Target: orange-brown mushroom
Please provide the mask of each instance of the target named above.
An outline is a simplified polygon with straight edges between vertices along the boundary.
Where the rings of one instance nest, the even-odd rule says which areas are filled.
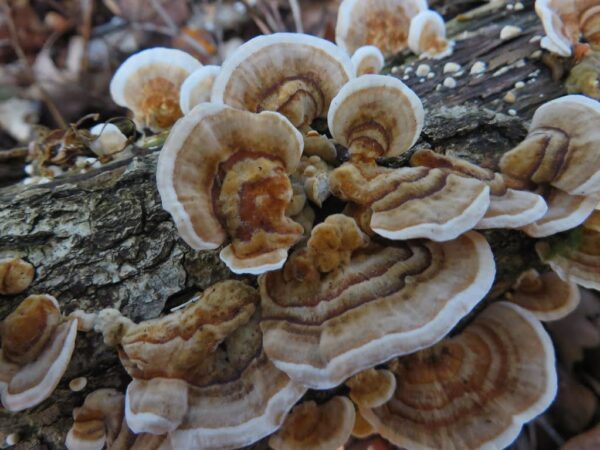
[[[312,401],[302,403],[294,408],[288,416],[281,429],[269,439],[269,446],[275,450],[330,450],[337,449],[344,445],[351,434],[355,420],[355,410],[351,401],[345,397],[338,396],[319,406]]]
[[[507,299],[529,311],[540,320],[545,321],[549,321],[558,320],[568,315],[576,308],[579,303],[580,298],[579,289],[575,283],[564,281],[555,272],[548,272],[540,275],[535,269],[531,269],[522,273],[513,287],[513,291],[507,294]]]
[[[400,447],[414,449],[435,449],[456,450],[483,448],[505,448],[517,437],[523,424],[540,414],[550,405],[556,393],[557,381],[552,342],[541,324],[532,314],[513,304],[499,301],[489,306],[456,336],[445,339],[433,347],[393,361],[388,366],[397,379],[397,387],[390,401],[375,409],[361,408],[360,412],[379,434]]]
[[[229,448],[249,445],[274,431],[280,426],[288,411],[307,389],[293,382],[267,359],[262,349],[262,335],[259,327],[260,313],[258,291],[239,281],[226,281],[215,284],[204,292],[199,300],[164,317],[135,324],[116,320],[111,310],[99,314],[110,316],[99,328],[118,348],[121,361],[133,380],[127,388],[125,412],[128,425],[136,433],[168,434],[172,448]]]
[[[298,167],[303,146],[301,135],[284,116],[273,112],[256,114],[222,105],[204,103],[195,108],[174,126],[160,154],[157,170],[157,183],[163,206],[172,216],[183,239],[196,250],[215,249],[231,237],[231,243],[221,251],[221,258],[233,272],[255,274],[281,267],[286,260],[288,249],[302,237],[303,227],[286,217],[285,212],[293,197],[293,191],[289,176]]]
[[[170,128],[182,114],[179,104],[180,88],[186,78],[195,70],[203,65],[190,55],[180,50],[164,48],[151,48],[132,55],[118,68],[110,83],[110,93],[115,103],[131,110],[134,115],[134,120],[139,128],[149,128],[154,131],[158,131]]]
[[[33,279],[35,273],[35,269],[30,263],[18,258],[7,258],[3,259],[0,259],[0,295],[13,295],[18,294],[26,290],[30,285]]]
[[[379,370],[372,368],[357,374],[347,380],[345,384],[350,388],[350,397],[356,405],[365,408],[372,408],[380,406],[390,400],[396,388],[396,380],[392,372],[383,369]]]
[[[452,52],[453,46],[451,42],[446,39],[446,29],[444,20],[442,16],[436,12],[431,10],[423,10],[411,19],[408,40],[408,45],[411,50],[418,55],[422,55],[425,57],[441,58],[449,56]]]
[[[415,241],[355,246],[349,259],[341,258],[339,267],[326,266],[329,272],[320,272],[306,247],[296,250],[282,270],[267,273],[259,278],[263,313],[261,325],[265,351],[274,364],[296,381],[316,389],[326,389],[340,384],[349,377],[398,355],[412,352],[432,344],[442,337],[483,298],[490,288],[496,270],[489,246],[483,237],[473,232],[448,242]]]
[[[543,24],[546,35],[541,41],[541,46],[546,49],[561,56],[568,57],[572,55],[582,35],[596,50],[600,44],[600,3],[596,0],[536,0],[535,9]]]
[[[597,150],[597,143],[600,138],[600,132],[596,124],[600,119],[600,102],[581,95],[568,95],[548,102],[536,110],[531,123],[528,136],[523,142],[503,156],[499,164],[502,173],[523,183],[549,184],[571,195],[589,195],[600,192],[600,154]]]
[[[11,411],[18,411],[35,406],[50,396],[58,384],[70,361],[74,349],[77,330],[77,320],[73,319],[67,320],[62,317],[56,299],[48,295],[31,295],[21,302],[17,309],[7,316],[0,326],[0,334],[2,345],[0,356],[0,390],[3,407]]]
[[[427,0],[343,0],[338,11],[336,30],[336,43],[351,55],[360,47],[367,45],[372,45],[378,47],[386,57],[391,56],[407,48],[411,21],[419,12],[427,10]]]

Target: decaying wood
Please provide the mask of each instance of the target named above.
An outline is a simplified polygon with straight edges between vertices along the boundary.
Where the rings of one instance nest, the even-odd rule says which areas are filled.
[[[21,256],[36,266],[36,279],[26,294],[13,297],[0,297],[0,318],[5,317],[29,293],[47,293],[56,296],[66,313],[78,308],[91,312],[106,307],[116,307],[135,320],[154,318],[213,283],[231,276],[219,259],[218,252],[194,252],[179,238],[169,215],[162,210],[154,179],[157,151],[107,166],[94,172],[37,186],[15,186],[0,190],[0,256]],[[503,6],[489,9],[481,15],[466,21],[455,20],[450,26],[458,38],[454,55],[443,60],[416,60],[413,56],[401,55],[385,70],[401,78],[422,97],[426,110],[426,125],[419,145],[470,159],[490,168],[494,168],[500,155],[520,141],[526,134],[527,123],[537,106],[565,93],[559,82],[552,81],[548,68],[531,55],[540,48],[534,36],[542,36],[542,28],[533,11],[532,2],[525,2],[524,11],[509,11]],[[0,434],[20,433],[21,440],[13,449],[63,449],[65,435],[72,422],[72,408],[81,404],[86,393],[101,387],[125,388],[128,379],[113,350],[106,347],[95,333],[79,333],[74,358],[62,382],[51,398],[32,410],[14,414],[0,411]],[[498,231],[486,233],[494,248],[499,270],[496,292],[502,291],[521,269],[537,262],[532,247],[534,241],[517,232]],[[500,31],[504,25],[520,26],[524,32],[511,40],[500,41]],[[68,381],[79,376],[86,376],[89,384],[81,393],[68,390]],[[464,74],[443,74],[444,65],[451,61],[462,65]],[[486,62],[488,69],[482,76],[469,75],[470,68],[477,61]],[[434,77],[417,77],[414,72],[419,64],[429,64]],[[452,89],[441,85],[447,76],[454,76],[458,85]],[[515,104],[502,100],[509,91],[515,92]],[[471,7],[477,2],[463,1],[455,3]],[[515,89],[514,84],[523,81],[526,87]]]

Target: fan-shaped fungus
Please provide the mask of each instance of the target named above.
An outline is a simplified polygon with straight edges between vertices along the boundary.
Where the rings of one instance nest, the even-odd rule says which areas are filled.
[[[372,45],[378,47],[385,56],[391,56],[407,48],[411,20],[420,12],[428,9],[426,0],[343,0],[339,7],[336,28],[336,43],[350,54],[354,53],[357,49],[365,45]]]
[[[537,109],[533,117],[527,138],[515,148],[504,155],[500,163],[501,172],[524,183],[549,184],[571,195],[589,195],[600,191],[600,154],[597,150],[597,143],[600,138],[600,131],[596,125],[600,119],[600,102],[581,95],[568,95],[546,103]]]
[[[540,275],[535,269],[530,269],[520,275],[514,287],[514,291],[506,295],[509,301],[518,305],[529,311],[540,320],[545,321],[559,320],[569,314],[578,306],[580,299],[579,289],[575,283],[564,281],[555,273],[551,271]]]
[[[441,15],[434,11],[430,10],[423,10],[411,19],[408,40],[408,46],[415,54],[427,57],[441,58],[448,56],[452,53],[452,45],[446,38],[446,32],[445,23]]]
[[[339,268],[328,265],[328,273],[318,270],[314,259],[306,249],[300,249],[292,256],[283,270],[268,273],[259,278],[263,311],[262,327],[265,351],[274,364],[296,381],[317,389],[325,389],[338,385],[354,374],[401,354],[406,354],[437,342],[469,311],[480,301],[490,288],[496,270],[489,246],[483,237],[472,232],[450,242],[438,243],[427,241],[402,242],[384,246],[374,243],[354,247],[349,260],[341,259]]]
[[[370,45],[366,45],[357,49],[352,56],[351,60],[355,69],[355,75],[360,76],[368,74],[378,74],[383,68],[385,63],[384,56],[378,48]]]
[[[333,398],[324,404],[318,405],[312,401],[302,403],[294,408],[288,416],[281,429],[269,439],[269,446],[275,450],[326,450],[337,449],[344,445],[350,436],[355,420],[355,412],[353,404],[348,398],[339,396]]]
[[[182,84],[180,90],[179,104],[183,114],[189,113],[192,108],[201,103],[210,101],[214,81],[220,70],[220,66],[212,66],[211,65],[201,67],[189,75]]]
[[[271,112],[256,114],[224,106],[205,103],[196,107],[174,126],[160,154],[157,170],[157,184],[164,208],[172,215],[181,237],[196,250],[215,249],[231,237],[231,243],[221,253],[221,257],[231,270],[237,273],[259,273],[281,267],[287,258],[287,250],[302,237],[303,228],[285,216],[285,212],[294,195],[288,175],[296,171],[302,152],[302,139],[299,132],[280,114]]]
[[[190,55],[180,50],[164,48],[151,48],[132,55],[118,68],[110,83],[110,93],[115,103],[133,111],[135,123],[141,128],[147,127],[154,131],[158,131],[169,128],[182,114],[179,104],[180,87],[188,76],[203,65]]]
[[[18,258],[7,258],[3,259],[0,259],[0,295],[13,295],[18,294],[26,290],[30,285],[34,277],[35,271],[34,267],[30,263]]]
[[[157,434],[168,433],[172,448],[228,448],[249,445],[276,430],[293,404],[304,394],[307,389],[293,382],[267,359],[262,349],[262,338],[259,326],[258,292],[240,281],[224,281],[206,290],[198,301],[162,318],[124,326],[116,320],[105,321],[102,331],[116,341],[122,363],[133,379],[127,390],[125,412],[128,425],[135,433],[146,432]]]
[[[48,295],[33,295],[26,298],[1,324],[0,331],[2,346],[0,357],[0,387],[2,403],[5,408],[11,411],[18,411],[35,406],[49,397],[57,386],[69,363],[74,349],[77,330],[77,319],[66,320],[62,317],[56,299]]]
[[[397,387],[390,401],[375,409],[360,408],[360,412],[378,433],[396,445],[404,448],[457,450],[481,448],[505,448],[518,436],[523,424],[537,416],[549,406],[555,396],[557,383],[552,342],[540,323],[532,314],[513,304],[500,302],[489,306],[458,335],[444,340],[433,347],[392,361],[389,367],[396,377]]]

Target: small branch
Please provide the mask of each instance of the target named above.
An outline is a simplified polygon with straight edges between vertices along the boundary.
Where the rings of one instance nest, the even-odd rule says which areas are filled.
[[[299,33],[303,33],[303,27],[301,15],[301,11],[297,0],[289,0],[289,2],[293,17],[295,25],[296,31]]]
[[[81,59],[80,69],[80,73],[85,73],[88,68],[88,56],[87,58],[88,44],[90,39],[92,26],[92,22],[94,7],[94,2],[91,0],[81,0],[81,4],[82,20],[83,21],[81,33],[83,40],[83,53]]]
[[[142,22],[130,22],[133,29],[151,32],[161,34],[168,36],[172,38],[179,38],[189,45],[200,54],[207,57],[209,56],[207,50],[203,47],[189,35],[182,33],[179,35],[170,28],[165,26],[161,26],[150,23]]]
[[[58,127],[63,129],[67,127],[67,123],[60,112],[53,100],[41,85],[41,84],[37,82],[33,69],[27,57],[20,44],[16,27],[13,20],[12,11],[7,1],[8,0],[0,0],[0,1],[9,31],[12,46],[19,60],[24,67],[28,75],[39,92],[42,98]]]
[[[241,0],[249,14],[257,26],[263,34],[267,35],[272,33],[272,31],[267,25],[256,13],[252,5],[249,4],[248,0]]]

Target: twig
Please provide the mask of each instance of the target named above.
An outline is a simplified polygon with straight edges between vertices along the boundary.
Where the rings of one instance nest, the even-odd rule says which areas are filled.
[[[83,40],[83,51],[81,59],[80,68],[80,73],[86,73],[88,66],[88,54],[87,49],[91,34],[92,24],[92,20],[94,8],[94,2],[91,0],[81,0],[81,7],[82,17],[83,23],[81,33]]]
[[[178,27],[171,16],[167,12],[163,7],[161,3],[157,0],[151,0],[151,4],[156,13],[159,15],[165,24],[167,26],[172,29],[174,33],[178,34],[179,30]]]
[[[185,43],[189,44],[192,48],[202,55],[207,57],[209,56],[207,50],[203,47],[196,41],[190,36],[182,32],[181,35],[174,33],[172,29],[168,27],[156,25],[152,23],[142,22],[131,22],[131,25],[134,30],[139,30],[157,33],[162,34],[168,36],[172,38],[178,38],[182,39]]]
[[[256,13],[252,5],[249,4],[248,0],[241,0],[253,20],[262,33],[266,35],[271,34],[272,32],[267,25]]]
[[[20,44],[17,31],[13,19],[11,7],[6,0],[0,0],[1,6],[6,19],[6,23],[8,27],[12,46],[19,60],[24,67],[28,75],[38,90],[50,113],[59,128],[66,128],[67,124],[61,113],[52,99],[42,86],[37,82],[35,74],[32,67],[27,58],[27,57]]]
[[[559,447],[563,445],[565,441],[549,422],[546,420],[545,416],[541,416],[534,422],[542,428],[551,440]]]
[[[299,33],[303,33],[303,27],[300,8],[297,0],[289,0],[289,2],[293,17],[295,25],[296,31]]]

